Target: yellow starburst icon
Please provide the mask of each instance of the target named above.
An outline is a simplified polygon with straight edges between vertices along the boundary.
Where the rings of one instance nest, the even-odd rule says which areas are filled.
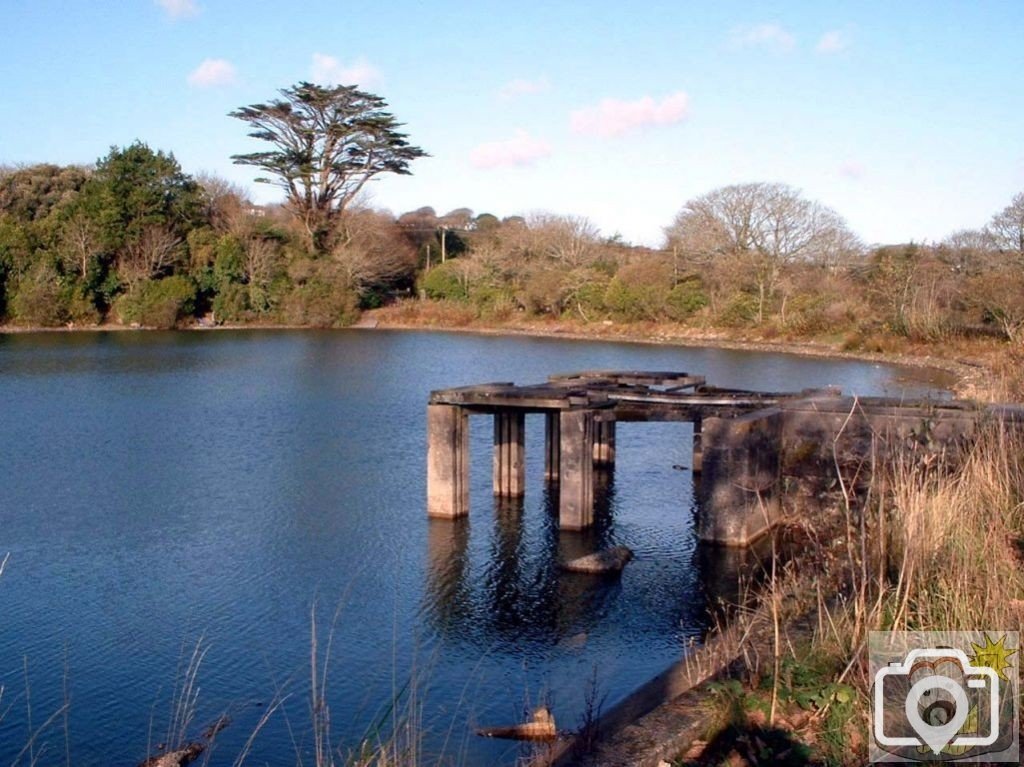
[[[1011,650],[1005,646],[1006,634],[994,643],[988,633],[984,634],[985,640],[983,645],[975,644],[972,640],[971,645],[974,654],[971,660],[973,665],[988,667],[995,671],[1001,680],[1010,681],[1005,671],[1013,666],[1009,661],[1010,657],[1017,654],[1018,650]]]

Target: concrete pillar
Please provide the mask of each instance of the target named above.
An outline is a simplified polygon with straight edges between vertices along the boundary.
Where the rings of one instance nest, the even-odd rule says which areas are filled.
[[[428,517],[457,518],[469,513],[469,442],[468,413],[456,405],[428,405],[427,420],[428,447],[427,452],[427,503]]]
[[[558,412],[547,412],[545,416],[545,481],[550,482],[557,482],[559,478],[560,450],[560,418]]]
[[[615,455],[616,421],[595,421],[593,459],[595,464],[601,466],[609,466],[614,464]]]
[[[499,412],[494,414],[493,488],[495,496],[508,497],[522,496],[525,492],[525,414],[521,411]]]
[[[595,422],[593,410],[566,410],[559,413],[560,446],[559,479],[559,522],[561,530],[582,530],[593,524],[594,486],[593,450]]]
[[[779,409],[766,409],[735,418],[705,418],[702,431],[704,452],[702,477],[699,487],[700,509],[697,522],[698,537],[704,541],[736,546],[747,546],[768,531],[778,519],[780,511],[781,457],[783,414]]]
[[[703,467],[703,424],[701,418],[697,417],[692,421],[693,429],[692,460],[691,462],[692,472],[695,476],[701,474]]]

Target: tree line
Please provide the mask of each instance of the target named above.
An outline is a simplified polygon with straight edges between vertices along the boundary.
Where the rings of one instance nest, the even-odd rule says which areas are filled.
[[[323,327],[348,324],[362,310],[397,301],[443,307],[449,321],[506,320],[516,317],[572,317],[581,321],[668,322],[715,327],[756,328],[759,334],[840,338],[850,347],[868,347],[894,335],[932,341],[955,335],[990,335],[1018,342],[1024,335],[1024,192],[977,230],[955,232],[940,243],[864,246],[838,213],[781,183],[728,185],[687,201],[666,228],[662,248],[637,247],[601,233],[585,218],[541,213],[503,218],[461,207],[440,216],[429,206],[397,216],[359,203],[366,182],[383,173],[408,174],[411,162],[427,154],[409,141],[381,98],[349,86],[325,87],[302,83],[280,91],[280,98],[232,111],[268,149],[232,157],[267,174],[256,180],[281,187],[286,200],[280,205],[256,206],[242,189],[214,175],[185,173],[172,155],[140,143],[113,148],[92,167],[44,165],[0,169],[0,320],[32,326],[91,325],[110,322],[162,328],[194,323],[269,323]]]

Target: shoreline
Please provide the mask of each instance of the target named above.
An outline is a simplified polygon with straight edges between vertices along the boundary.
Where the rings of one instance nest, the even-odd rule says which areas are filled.
[[[959,356],[945,358],[923,353],[895,352],[874,352],[862,350],[843,350],[836,345],[818,341],[784,341],[738,337],[715,330],[708,332],[680,326],[670,333],[663,325],[655,328],[632,324],[594,325],[535,323],[512,323],[473,325],[418,324],[375,314],[372,318],[373,324],[363,325],[362,329],[431,331],[487,336],[513,336],[601,342],[640,344],[784,354],[812,358],[871,362],[927,371],[944,380],[933,381],[937,386],[948,390],[956,397],[969,398],[978,380],[989,371],[985,361],[964,359]]]
[[[653,326],[636,323],[615,323],[611,324],[547,322],[459,324],[420,323],[391,317],[386,310],[367,310],[359,322],[336,330],[390,330],[459,333],[467,335],[546,338],[580,341],[640,344],[784,354],[824,359],[864,361],[929,371],[948,380],[935,382],[958,397],[968,397],[978,378],[987,374],[989,366],[983,361],[963,359],[960,355],[953,357],[937,357],[930,353],[846,350],[833,343],[812,340],[800,341],[744,337],[718,329],[706,331],[680,326]],[[230,323],[218,325],[192,325],[171,329],[162,329],[108,323],[94,326],[54,327],[0,325],[0,337],[58,333],[80,333],[274,331],[331,330],[304,325]]]

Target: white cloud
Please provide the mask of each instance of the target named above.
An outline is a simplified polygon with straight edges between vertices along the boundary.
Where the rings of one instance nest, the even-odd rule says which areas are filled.
[[[232,85],[237,81],[237,73],[235,67],[228,60],[217,58],[207,58],[194,70],[188,76],[188,83],[195,87],[214,87]]]
[[[526,131],[518,131],[512,139],[483,143],[470,151],[470,161],[476,168],[489,169],[503,167],[523,167],[532,165],[551,155],[551,146],[545,141],[532,138]]]
[[[860,163],[853,160],[848,160],[840,165],[839,170],[840,176],[850,180],[857,181],[861,180],[865,173],[865,167]]]
[[[843,33],[837,30],[825,32],[815,46],[815,51],[821,54],[832,54],[844,51],[848,46],[848,42]]]
[[[179,19],[193,17],[198,15],[200,9],[194,0],[155,0],[156,4],[161,7],[169,18],[174,19]]]
[[[633,101],[622,101],[614,99],[604,99],[596,106],[573,111],[570,117],[571,130],[578,134],[594,135],[607,138],[621,136],[651,126],[661,126],[678,123],[688,116],[689,100],[685,92],[680,91],[664,97],[659,103],[649,96]]]
[[[521,95],[530,95],[548,91],[550,88],[550,83],[547,77],[543,76],[534,80],[517,78],[505,84],[499,91],[499,97],[504,100],[508,100]]]
[[[380,80],[380,72],[363,57],[359,57],[347,65],[331,55],[314,53],[312,57],[311,73],[314,82],[321,85],[357,85],[363,87],[371,86]]]
[[[763,47],[781,51],[791,50],[795,45],[795,38],[786,28],[775,22],[735,28],[732,32],[731,39],[733,46],[738,48],[749,47]]]

